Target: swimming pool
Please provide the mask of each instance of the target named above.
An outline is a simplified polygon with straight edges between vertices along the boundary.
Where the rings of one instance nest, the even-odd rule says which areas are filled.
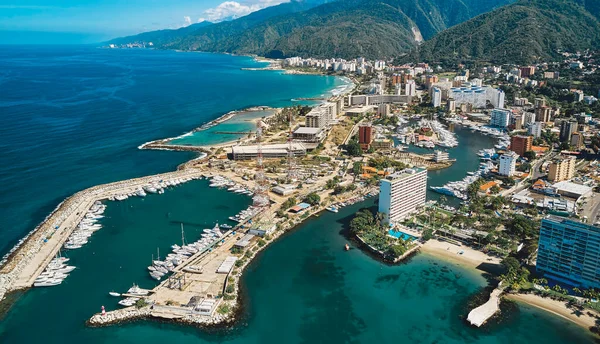
[[[400,231],[395,231],[390,229],[388,232],[388,234],[396,238],[400,238],[404,240],[414,240],[418,238]]]

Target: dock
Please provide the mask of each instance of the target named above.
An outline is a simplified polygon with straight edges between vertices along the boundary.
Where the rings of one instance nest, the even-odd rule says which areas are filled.
[[[14,251],[5,264],[0,269],[0,300],[9,291],[31,287],[36,279],[61,249],[64,243],[84,217],[86,213],[96,201],[102,201],[118,195],[133,193],[140,188],[162,180],[171,180],[185,178],[197,179],[208,174],[204,171],[196,169],[189,169],[111,183],[92,187],[76,193],[66,199],[35,229],[31,232],[27,240],[18,248]]]
[[[501,286],[502,282],[501,281],[497,288],[493,290],[488,301],[482,305],[475,308],[468,314],[467,320],[470,324],[475,326],[480,327],[490,318],[499,311],[500,297],[504,290],[504,287]]]

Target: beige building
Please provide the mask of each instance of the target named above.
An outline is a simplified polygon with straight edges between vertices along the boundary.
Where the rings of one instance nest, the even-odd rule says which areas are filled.
[[[572,179],[574,175],[575,171],[575,167],[576,157],[568,157],[557,161],[554,161],[550,164],[549,169],[548,179],[554,182],[558,182]]]

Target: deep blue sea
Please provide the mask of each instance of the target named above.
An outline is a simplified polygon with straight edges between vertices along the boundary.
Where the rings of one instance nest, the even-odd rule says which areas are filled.
[[[196,238],[205,229],[248,206],[250,198],[207,187],[207,181],[195,181],[169,190],[163,195],[154,194],[121,202],[109,202],[101,228],[84,248],[67,253],[77,268],[59,287],[32,289],[16,297],[12,309],[0,319],[0,343],[92,343],[261,343],[482,343],[486,344],[523,343],[587,343],[593,341],[586,331],[567,321],[523,304],[505,316],[503,321],[479,330],[466,326],[460,317],[466,315],[466,301],[487,284],[478,272],[421,253],[403,265],[385,266],[357,249],[342,250],[347,240],[341,233],[359,207],[374,207],[373,200],[342,209],[338,214],[325,213],[306,222],[268,247],[250,266],[242,280],[244,310],[242,320],[229,330],[212,331],[148,321],[104,328],[87,328],[84,322],[104,305],[109,310],[117,308],[116,299],[107,295],[110,290],[123,291],[133,283],[149,288],[155,284],[145,270],[157,248],[164,252],[180,239],[180,223],[184,223],[188,240]],[[292,76],[274,72],[241,71],[242,67],[257,66],[251,58],[222,55],[143,50],[108,50],[73,47],[1,47],[0,52],[0,160],[0,180],[5,190],[0,194],[0,248],[4,250],[38,223],[66,196],[90,185],[171,170],[193,155],[174,152],[137,150],[137,145],[153,139],[176,136],[229,111],[256,105],[285,106],[293,98],[318,96],[339,85],[340,79],[316,76]],[[461,160],[464,154],[491,146],[489,138],[458,129],[459,141],[470,149],[453,148],[450,155]],[[446,173],[430,173],[431,185],[461,178],[479,165],[477,159],[466,158]]]
[[[180,135],[230,111],[261,105],[276,107],[294,104],[293,98],[320,96],[343,83],[338,78],[310,75],[294,76],[275,71],[245,71],[240,68],[263,66],[250,58],[216,54],[188,53],[169,51],[100,49],[90,46],[0,46],[0,183],[4,191],[0,194],[0,255],[9,250],[19,238],[32,229],[66,197],[75,192],[93,185],[172,170],[193,155],[188,153],[137,150],[140,144],[152,140]]]

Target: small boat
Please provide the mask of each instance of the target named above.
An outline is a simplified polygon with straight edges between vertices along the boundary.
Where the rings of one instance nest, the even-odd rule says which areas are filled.
[[[334,213],[338,213],[339,210],[335,207],[333,206],[329,206],[331,207],[327,207],[326,210],[327,210]]]
[[[232,226],[227,224],[224,224],[220,225],[220,228],[225,229],[231,229],[234,227]]]
[[[345,247],[345,251],[349,251],[350,248],[348,244],[346,242],[344,249]]]
[[[120,295],[122,294],[113,291],[109,292],[110,297],[111,296],[118,297],[122,296]]]

